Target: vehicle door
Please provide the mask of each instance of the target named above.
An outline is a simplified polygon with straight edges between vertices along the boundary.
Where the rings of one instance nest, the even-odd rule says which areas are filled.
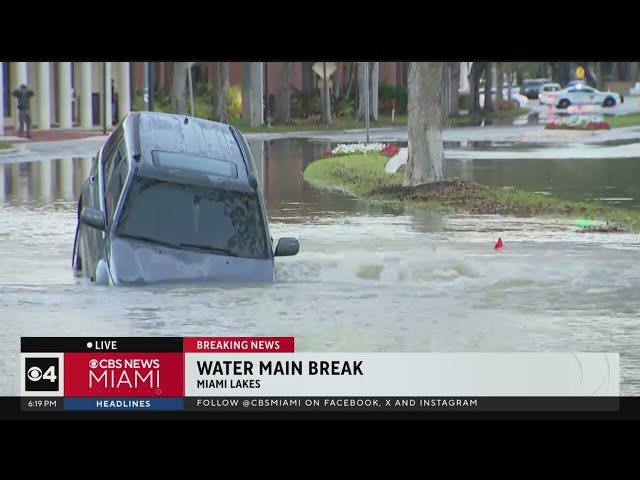
[[[129,170],[129,165],[127,160],[128,152],[125,140],[122,140],[119,144],[110,161],[105,174],[105,183],[103,209],[107,223],[106,234],[101,237],[98,241],[98,251],[103,252],[104,260],[108,260],[108,251],[105,251],[106,242],[110,240],[110,236],[113,235],[114,228],[114,223],[116,222],[119,203],[127,178]]]
[[[572,88],[567,92],[567,96],[571,103],[571,104],[576,105],[581,105],[585,103],[585,96],[582,91],[584,89]]]
[[[598,94],[594,89],[587,87],[580,89],[582,90],[583,98],[583,104],[597,104],[601,103],[602,99],[601,101]]]
[[[98,210],[103,211],[104,183],[105,171],[110,168],[114,152],[122,140],[123,133],[121,126],[111,135],[94,160],[88,181],[82,194],[82,207],[92,208]],[[101,256],[101,251],[100,246],[103,241],[105,233],[97,229],[83,225],[84,235],[86,241],[83,253],[83,260],[88,273],[91,277],[95,271],[98,260]]]

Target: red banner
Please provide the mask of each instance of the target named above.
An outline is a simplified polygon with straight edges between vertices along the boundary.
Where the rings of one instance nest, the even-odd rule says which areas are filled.
[[[294,353],[294,337],[197,337],[197,338],[184,338],[184,353],[274,353]]]

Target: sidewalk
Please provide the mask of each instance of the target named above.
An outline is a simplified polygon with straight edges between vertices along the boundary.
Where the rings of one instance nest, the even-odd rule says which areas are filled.
[[[33,130],[31,139],[24,137],[18,137],[14,128],[11,127],[4,130],[4,137],[0,137],[0,141],[5,141],[14,144],[36,142],[60,141],[81,139],[104,135],[103,134],[101,129],[92,130],[72,129],[59,129],[55,128],[50,130]]]

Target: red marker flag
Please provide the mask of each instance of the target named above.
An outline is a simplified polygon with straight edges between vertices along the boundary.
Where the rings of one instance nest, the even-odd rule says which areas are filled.
[[[500,236],[494,247],[495,250],[498,250],[503,248],[503,243],[501,238]]]

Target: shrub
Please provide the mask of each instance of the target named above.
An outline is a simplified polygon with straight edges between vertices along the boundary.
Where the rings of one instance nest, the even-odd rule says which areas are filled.
[[[240,118],[242,111],[242,100],[241,89],[240,85],[234,85],[229,88],[227,96],[227,104],[228,114],[230,119],[236,119]]]
[[[392,110],[394,98],[396,102],[396,115],[403,115],[407,113],[407,108],[408,94],[407,87],[401,86],[395,86],[388,84],[381,84],[378,89],[379,103],[379,109],[381,114],[390,115]]]
[[[460,93],[458,99],[459,109],[462,110],[468,111],[469,110],[471,101],[470,96],[468,93]]]

